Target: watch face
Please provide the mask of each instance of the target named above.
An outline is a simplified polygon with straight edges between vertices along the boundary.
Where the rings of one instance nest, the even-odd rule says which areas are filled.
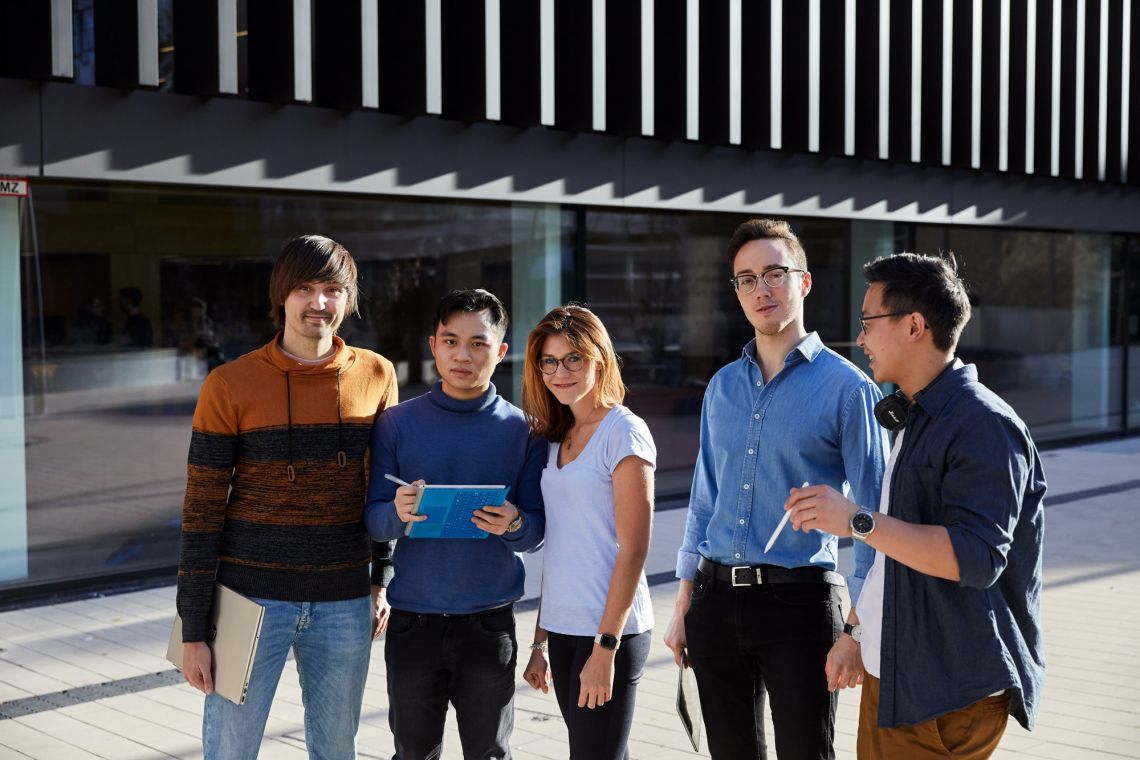
[[[600,634],[599,636],[598,645],[607,650],[612,650],[616,649],[618,642],[617,637],[611,634]]]
[[[851,521],[851,525],[853,532],[866,535],[874,529],[874,520],[872,514],[861,512],[855,515]]]

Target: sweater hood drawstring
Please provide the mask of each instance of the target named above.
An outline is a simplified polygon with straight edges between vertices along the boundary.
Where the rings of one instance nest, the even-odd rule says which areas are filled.
[[[293,429],[291,411],[291,384],[289,370],[284,370],[287,398],[287,428],[288,450],[288,463],[286,468],[287,480],[294,483],[296,478],[293,457]],[[343,418],[341,394],[341,369],[337,368],[336,372],[337,390],[337,422],[338,426],[337,433],[338,448],[336,459],[339,466],[343,469],[347,467],[347,456],[343,446]]]
[[[346,468],[347,464],[347,457],[343,447],[343,424],[341,398],[341,371],[339,367],[336,372],[337,388],[338,443],[337,462],[342,469]]]
[[[284,371],[287,393],[287,424],[288,446],[288,462],[286,470],[288,482],[295,482],[295,470],[293,462],[293,444],[291,412],[291,389],[289,371]]]

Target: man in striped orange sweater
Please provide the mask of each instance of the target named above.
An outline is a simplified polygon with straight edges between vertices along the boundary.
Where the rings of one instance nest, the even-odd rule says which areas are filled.
[[[281,332],[267,345],[211,372],[203,384],[194,417],[183,519],[177,602],[186,643],[183,670],[189,683],[205,693],[203,740],[205,758],[256,758],[275,691],[290,648],[295,654],[305,708],[306,741],[312,758],[352,759],[372,641],[384,629],[388,608],[384,593],[388,546],[372,543],[363,525],[370,433],[375,416],[397,402],[397,383],[391,362],[376,353],[347,346],[335,333],[346,315],[357,308],[357,268],[342,245],[318,235],[289,240],[279,255],[269,282],[273,318]],[[245,703],[237,706],[212,692],[211,653],[205,642],[215,580],[265,606],[262,634]]]

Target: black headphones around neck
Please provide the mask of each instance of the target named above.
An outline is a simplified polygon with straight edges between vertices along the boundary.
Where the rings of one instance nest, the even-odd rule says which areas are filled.
[[[899,389],[881,399],[875,406],[873,412],[876,419],[880,425],[892,432],[897,432],[905,428],[910,410],[910,402],[901,389]]]

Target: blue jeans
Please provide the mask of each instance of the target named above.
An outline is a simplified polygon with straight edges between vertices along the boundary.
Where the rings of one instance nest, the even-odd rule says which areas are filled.
[[[257,757],[273,698],[290,649],[294,651],[302,693],[306,742],[311,760],[350,760],[356,756],[356,738],[371,649],[371,599],[367,596],[334,602],[293,602],[255,598],[265,609],[263,627],[244,705],[237,705],[215,694],[206,696],[203,723],[204,760],[245,760]]]

